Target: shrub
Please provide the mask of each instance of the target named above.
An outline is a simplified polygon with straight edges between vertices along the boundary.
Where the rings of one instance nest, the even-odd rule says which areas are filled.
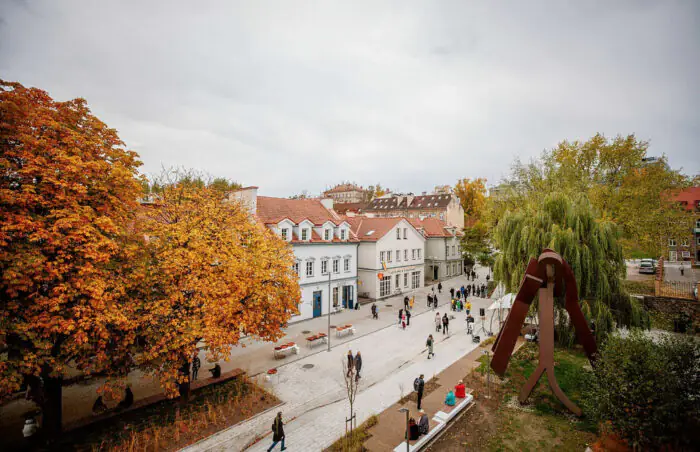
[[[638,450],[656,450],[669,447],[674,450],[690,450],[693,444],[700,444],[700,342],[692,336],[665,335],[655,340],[635,330],[627,337],[611,336],[602,347],[584,403],[587,413],[600,423],[609,427],[632,447]]]

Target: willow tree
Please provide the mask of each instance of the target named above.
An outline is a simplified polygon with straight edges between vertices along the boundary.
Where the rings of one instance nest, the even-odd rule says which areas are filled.
[[[594,210],[585,197],[573,198],[560,194],[549,194],[541,200],[536,199],[523,205],[515,212],[508,211],[503,214],[493,233],[494,246],[501,251],[496,258],[494,273],[495,280],[504,284],[508,291],[516,292],[529,259],[538,257],[544,248],[550,248],[561,254],[571,266],[575,275],[584,314],[596,323],[596,334],[601,340],[615,325],[642,326],[646,323],[646,316],[638,302],[627,295],[620,283],[626,271],[618,226],[608,220],[597,220]],[[560,341],[571,344],[573,337],[566,315],[559,315],[558,331]],[[562,313],[563,300],[558,300],[557,307]]]

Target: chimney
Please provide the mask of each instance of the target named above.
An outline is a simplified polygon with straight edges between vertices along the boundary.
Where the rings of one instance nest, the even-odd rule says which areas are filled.
[[[229,202],[230,201],[234,200],[239,202],[247,208],[250,214],[256,214],[257,208],[257,194],[258,186],[251,186],[249,187],[245,187],[233,192],[229,193],[228,198]]]
[[[329,210],[333,210],[334,202],[332,198],[324,198],[320,200],[321,204],[327,209]]]

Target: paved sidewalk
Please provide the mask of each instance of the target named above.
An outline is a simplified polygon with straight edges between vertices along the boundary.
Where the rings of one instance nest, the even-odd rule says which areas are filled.
[[[465,313],[452,313],[456,318],[451,322],[451,335],[435,334],[433,310],[428,311],[420,302],[430,288],[417,290],[417,313],[412,316],[411,325],[405,331],[398,327],[396,312],[403,307],[402,296],[383,303],[393,305],[381,311],[380,329],[370,334],[361,335],[333,348],[331,352],[322,352],[309,355],[284,366],[278,366],[280,379],[274,378],[266,384],[286,404],[280,408],[287,425],[285,429],[287,446],[293,450],[321,450],[331,444],[344,433],[344,419],[349,413],[349,405],[346,399],[342,373],[342,363],[349,349],[362,351],[363,365],[361,389],[355,405],[358,425],[371,415],[381,412],[410,391],[415,377],[422,373],[431,378],[477,347],[466,333]],[[225,430],[187,449],[191,451],[220,450],[245,450],[257,437],[264,436],[262,440],[250,447],[251,452],[266,450],[270,443],[269,431],[276,409]],[[435,359],[426,360],[425,341],[429,333],[437,339]],[[473,310],[488,306],[493,300],[472,298]],[[466,283],[465,276],[442,283],[446,289]],[[435,312],[445,313],[450,295],[443,289],[442,304]]]

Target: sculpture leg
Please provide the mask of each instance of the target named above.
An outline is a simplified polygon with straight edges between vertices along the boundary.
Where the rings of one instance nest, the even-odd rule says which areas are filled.
[[[522,387],[519,396],[519,403],[525,403],[538,381],[542,374],[544,373],[545,369],[542,365],[538,365],[538,366],[533,372],[527,381]]]
[[[564,393],[559,386],[555,376],[553,368],[547,368],[547,377],[550,388],[559,400],[572,412],[577,416],[582,416],[582,410],[569,399]]]

